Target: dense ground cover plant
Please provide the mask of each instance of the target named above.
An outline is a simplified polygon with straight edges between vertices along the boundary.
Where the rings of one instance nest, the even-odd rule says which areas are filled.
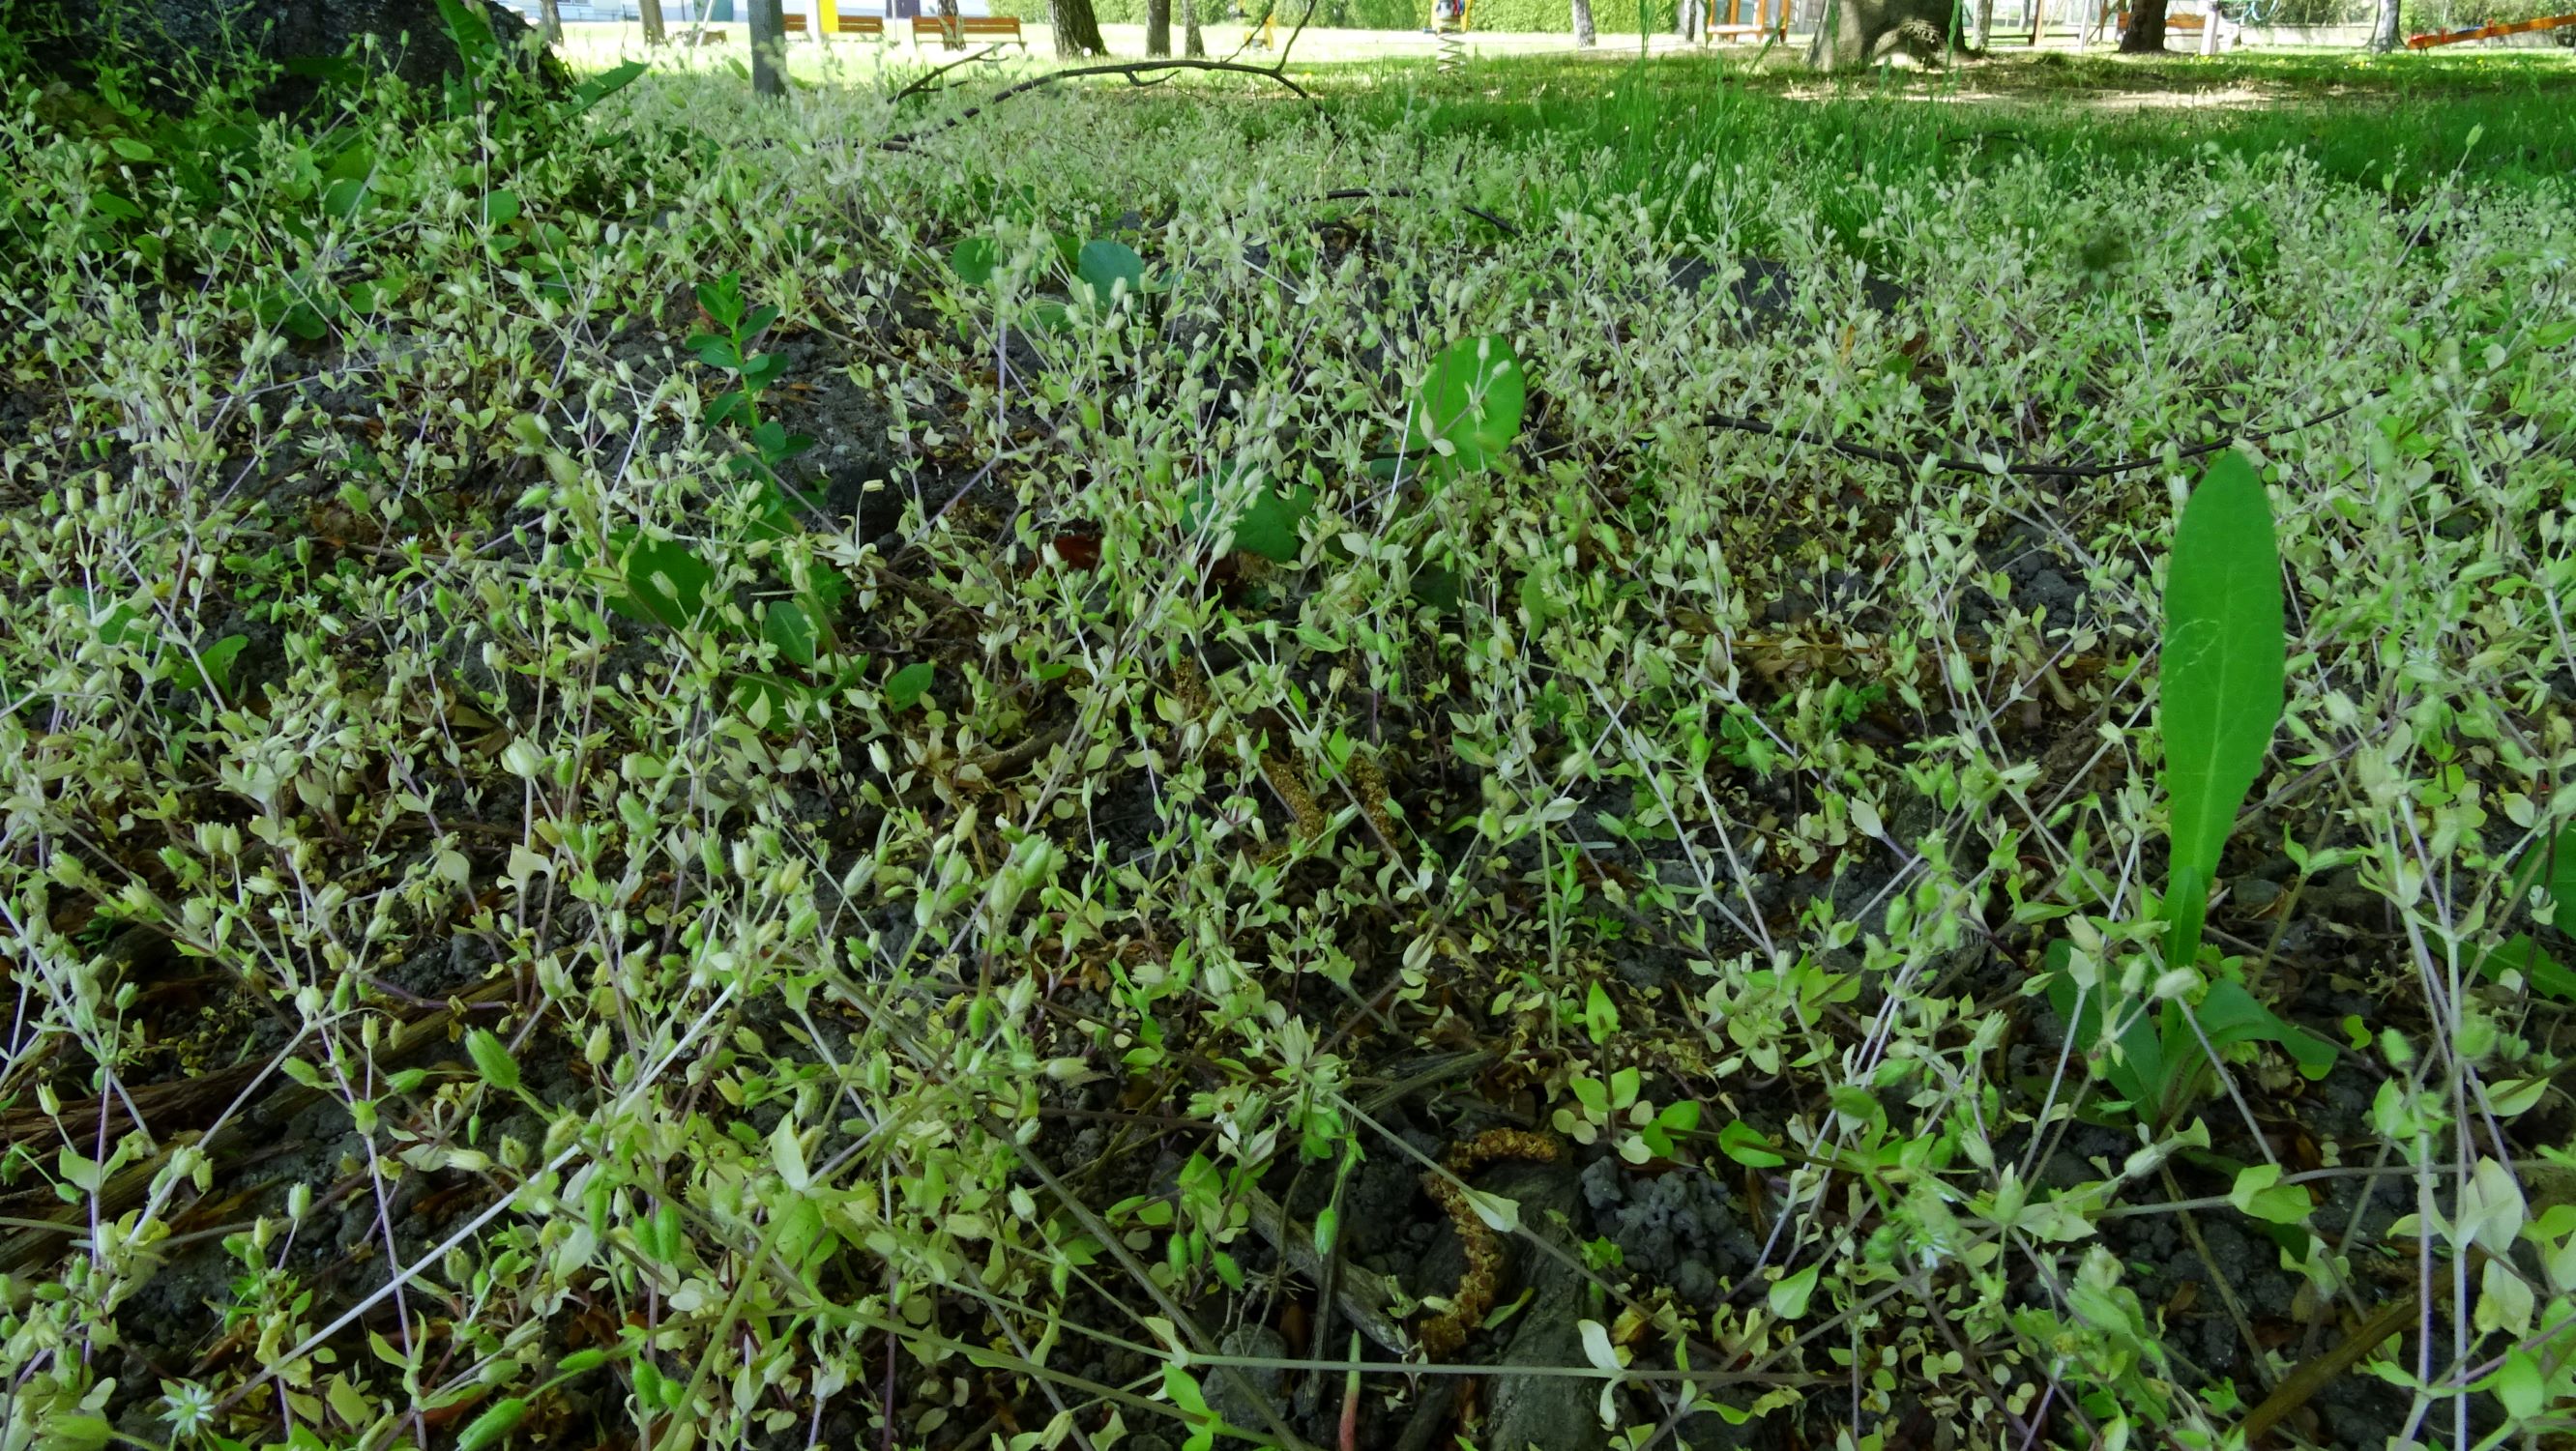
[[[0,941],[12,974],[0,1311],[14,1445],[1125,1445],[1740,1444],[2214,1444],[2272,1426],[2321,1444],[2501,1443],[2567,1404],[2576,1285],[2561,1068],[2576,791],[2567,784],[2576,202],[2564,185],[2445,171],[2359,187],[2296,155],[2225,152],[2096,168],[1995,148],[1673,157],[1642,189],[1601,185],[1641,153],[1429,123],[1481,99],[1415,86],[1416,124],[1345,125],[1390,103],[1033,95],[905,153],[876,145],[916,109],[831,89],[748,110],[722,76],[648,76],[532,148],[501,96],[241,137],[202,179],[14,109],[10,352],[0,390]],[[2278,625],[2195,599],[2196,540],[2249,559],[2261,520]],[[2197,715],[2195,620],[2260,680]],[[2118,1013],[2051,1001],[2082,960]],[[2121,1022],[2188,1068],[2150,1084]]]

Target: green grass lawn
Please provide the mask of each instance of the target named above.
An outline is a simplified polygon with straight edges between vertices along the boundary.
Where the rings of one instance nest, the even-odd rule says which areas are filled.
[[[2576,1401],[2576,1107],[2564,1087],[2576,928],[2576,196],[2564,55],[1998,60],[1824,83],[1758,56],[1479,55],[1461,75],[1339,43],[1288,75],[1068,82],[995,99],[1042,62],[966,67],[933,95],[895,94],[937,58],[800,59],[788,103],[759,104],[718,55],[673,58],[608,94],[331,92],[320,120],[150,119],[22,97],[0,135],[0,951],[15,1005],[0,1067],[0,1448],[827,1447],[1756,1448],[2546,1445]]]

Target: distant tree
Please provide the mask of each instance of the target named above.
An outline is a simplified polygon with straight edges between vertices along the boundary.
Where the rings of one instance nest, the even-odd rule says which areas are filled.
[[[1704,0],[1678,0],[1676,11],[1676,34],[1685,40],[1696,43],[1704,39],[1707,31]]]
[[[1184,25],[1184,55],[1191,58],[1205,57],[1206,49],[1200,25],[1198,0],[1181,0]]]
[[[2122,53],[2162,53],[2165,49],[2165,39],[2167,0],[2130,0],[2127,28],[2122,37],[2119,49]]]
[[[1572,24],[1575,42],[1578,47],[1593,47],[1597,42],[1591,0],[1571,0]]]
[[[2392,52],[2401,46],[2401,0],[2379,0],[2370,45],[2371,51],[2383,53]]]
[[[1978,52],[1983,52],[1990,47],[1995,4],[1995,0],[1977,0],[1973,13],[1974,17],[1970,48]]]
[[[1075,59],[1108,54],[1091,0],[1048,0],[1049,17],[1056,55],[1063,59]]]
[[[639,0],[639,8],[644,38],[648,44],[657,45],[667,43],[667,32],[661,0]]]
[[[1171,39],[1172,11],[1171,0],[1147,0],[1146,17],[1145,54],[1150,57],[1167,57],[1171,55]]]
[[[564,41],[559,0],[540,0],[540,30],[548,45],[559,45]]]

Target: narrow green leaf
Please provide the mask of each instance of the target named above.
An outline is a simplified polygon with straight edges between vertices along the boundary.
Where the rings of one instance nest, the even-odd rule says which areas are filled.
[[[519,1068],[506,1045],[490,1030],[477,1028],[468,1032],[465,1041],[468,1053],[481,1076],[492,1085],[505,1091],[516,1091],[521,1083]]]
[[[2249,461],[2231,450],[2212,465],[2181,515],[2169,570],[2160,671],[2161,714],[2170,820],[2171,857],[2166,902],[2168,964],[2188,964],[2196,958],[2208,893],[2237,813],[2260,768],[2281,713],[2284,700],[2286,636],[2275,531],[2262,484]]]
[[[526,1416],[530,1408],[528,1400],[514,1397],[502,1400],[485,1411],[466,1427],[456,1443],[457,1451],[480,1451],[499,1442]]]

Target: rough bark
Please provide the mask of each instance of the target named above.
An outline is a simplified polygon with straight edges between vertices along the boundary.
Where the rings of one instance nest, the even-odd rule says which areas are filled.
[[[1877,59],[1882,43],[1907,31],[1919,52],[1938,55],[1950,30],[1954,12],[1952,0],[1830,0],[1810,45],[1807,60],[1812,68],[1827,71],[1865,66]]]
[[[339,58],[370,36],[376,41],[372,64],[417,87],[433,88],[465,66],[434,0],[30,0],[0,0],[0,27],[22,42],[33,75],[90,91],[101,66],[119,67],[129,95],[165,111],[186,112],[201,97],[249,76],[264,80],[252,103],[260,113],[275,116],[301,111],[320,94],[325,81],[310,75],[276,74],[276,68],[291,60]],[[550,53],[531,53],[527,22],[495,0],[466,0],[468,10],[480,8],[503,52],[559,88],[570,86],[570,72]]]
[[[2162,53],[2165,49],[2165,21],[2167,0],[2131,0],[2128,15],[2128,22],[2119,46],[2121,53]]]
[[[1592,47],[1597,43],[1591,0],[1571,0],[1572,25],[1575,43],[1579,47]]]
[[[1171,0],[1148,0],[1146,8],[1145,54],[1149,57],[1167,57],[1171,55],[1172,25]]]
[[[540,0],[540,30],[549,46],[558,46],[564,41],[560,8],[560,0]]]
[[[1189,58],[1202,58],[1207,54],[1200,24],[1197,0],[1181,0],[1184,25],[1184,55]]]
[[[2396,51],[2402,45],[2401,24],[2401,0],[2378,0],[2370,48],[2374,52],[2384,53]]]
[[[1991,39],[1995,0],[1976,0],[1970,46],[1972,50],[1982,53],[1989,48]]]
[[[749,0],[747,17],[752,55],[753,87],[756,94],[767,97],[784,97],[785,39],[782,0]]]
[[[639,10],[644,39],[650,45],[661,45],[667,42],[667,29],[660,0],[639,0]]]
[[[1107,48],[1101,34],[1091,0],[1047,0],[1055,54],[1063,60],[1107,55]]]

